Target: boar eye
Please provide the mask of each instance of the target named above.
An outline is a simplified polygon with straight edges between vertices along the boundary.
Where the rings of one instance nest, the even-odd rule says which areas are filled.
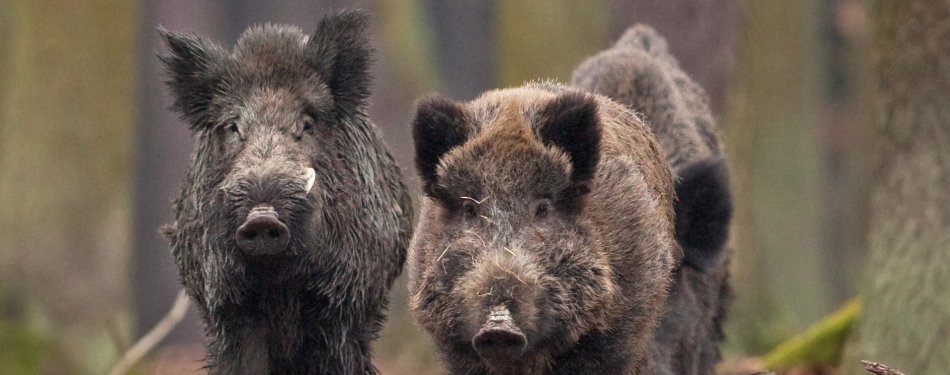
[[[238,141],[242,139],[239,127],[235,122],[232,122],[227,125],[225,129],[227,134],[228,141]]]
[[[475,218],[477,215],[477,211],[474,202],[466,200],[462,204],[462,208],[464,215],[468,218]]]
[[[550,210],[550,204],[546,199],[536,203],[534,211],[535,218],[540,219],[545,218],[548,214]]]
[[[313,126],[313,121],[309,119],[305,120],[301,129],[301,131],[295,134],[295,139],[298,141],[302,139],[304,133],[307,133],[312,132]]]

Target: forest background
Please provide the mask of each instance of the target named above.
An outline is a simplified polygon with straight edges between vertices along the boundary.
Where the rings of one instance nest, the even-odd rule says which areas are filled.
[[[568,82],[571,70],[585,58],[611,45],[623,30],[637,22],[650,24],[666,37],[683,68],[708,91],[723,134],[737,207],[731,238],[733,302],[723,351],[729,364],[760,357],[860,294],[861,315],[845,329],[844,351],[830,348],[826,366],[844,362],[841,373],[860,373],[855,359],[872,359],[916,375],[945,373],[950,361],[950,151],[950,17],[950,1],[822,0],[800,1],[715,0],[459,0],[277,0],[262,2],[243,0],[94,0],[67,2],[52,0],[0,0],[0,374],[102,374],[169,309],[179,286],[169,249],[157,233],[157,227],[172,220],[171,201],[177,194],[192,147],[192,136],[170,107],[157,54],[165,52],[156,28],[195,33],[230,47],[248,25],[267,22],[296,24],[309,33],[325,13],[355,6],[371,11],[372,39],[378,51],[369,116],[380,127],[416,197],[419,183],[412,166],[408,126],[416,97],[436,91],[459,100],[470,100],[483,91],[540,79]],[[428,339],[407,314],[404,279],[394,288],[389,321],[375,349],[377,363],[384,374],[437,374],[439,366]],[[203,351],[201,326],[194,309],[137,371],[150,374],[198,372]]]

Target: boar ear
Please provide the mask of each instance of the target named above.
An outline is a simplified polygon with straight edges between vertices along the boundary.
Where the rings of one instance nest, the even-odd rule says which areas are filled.
[[[365,100],[370,94],[371,79],[368,71],[372,58],[373,52],[366,35],[368,16],[364,11],[348,10],[335,15],[325,17],[319,24],[315,33],[307,43],[306,52],[309,65],[316,71],[328,86],[334,101],[334,108],[340,116],[348,117],[360,113],[365,105]]]
[[[205,42],[193,35],[188,35],[172,33],[160,27],[159,31],[171,54],[159,56],[165,67],[165,73],[168,78],[166,83],[171,90],[174,98],[173,108],[180,113],[191,125],[192,131],[208,124],[210,116],[209,110],[213,97],[219,90],[223,75],[220,73],[218,65],[223,57],[223,53],[216,45]]]
[[[593,178],[600,155],[601,125],[598,113],[598,106],[596,100],[593,96],[578,92],[569,92],[561,95],[541,109],[539,113],[538,136],[546,146],[556,146],[566,152],[570,159],[572,166],[570,195],[584,195],[589,189],[589,182]]]
[[[469,134],[471,120],[468,113],[462,105],[449,99],[437,96],[432,96],[421,100],[417,103],[417,111],[412,124],[412,132],[415,148],[415,161],[416,167],[422,179],[424,192],[432,196],[436,196],[437,176],[437,167],[443,155],[453,148],[465,142]]]
[[[727,166],[722,157],[710,157],[687,167],[680,172],[675,187],[677,199],[674,205],[676,225],[676,238],[684,252],[683,262],[687,265],[702,271],[716,266],[726,244],[733,207],[729,186]]]

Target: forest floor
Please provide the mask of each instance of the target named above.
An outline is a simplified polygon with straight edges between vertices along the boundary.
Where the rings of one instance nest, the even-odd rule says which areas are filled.
[[[202,368],[205,348],[201,345],[192,346],[177,346],[161,350],[150,357],[143,367],[140,374],[147,375],[203,375],[207,372]],[[761,360],[756,357],[728,358],[719,365],[718,370],[719,375],[750,375],[763,371]],[[776,372],[775,375],[838,375],[837,369],[830,367],[821,367],[802,366]],[[406,374],[405,368],[396,361],[390,360],[376,360],[376,364],[382,375],[393,375]],[[412,372],[412,375],[439,375],[439,369],[433,369],[424,373]]]

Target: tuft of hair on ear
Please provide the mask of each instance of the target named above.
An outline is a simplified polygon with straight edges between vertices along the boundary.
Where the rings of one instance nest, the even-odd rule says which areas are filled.
[[[676,238],[683,250],[684,256],[683,263],[700,271],[705,271],[719,264],[721,255],[728,239],[729,225],[732,216],[733,206],[729,185],[727,165],[724,159],[717,155],[700,161],[685,168],[680,172],[675,187],[677,199],[674,205],[676,224]]]
[[[418,101],[416,114],[412,124],[412,133],[415,149],[415,164],[423,183],[423,191],[430,196],[437,196],[437,167],[443,155],[455,147],[460,145],[466,141],[471,129],[472,119],[468,111],[458,102],[439,96],[429,96]]]
[[[669,48],[668,43],[665,38],[658,33],[655,29],[645,24],[636,24],[625,31],[615,44],[617,47],[637,49],[641,50],[658,59],[666,61],[670,61],[673,57],[669,52]]]
[[[210,108],[213,98],[221,89],[223,78],[219,65],[224,56],[224,52],[217,46],[212,43],[203,41],[196,36],[169,32],[163,28],[159,28],[159,32],[169,50],[169,54],[159,56],[164,66],[165,74],[167,78],[166,84],[170,89],[174,100],[173,109],[180,113],[184,120],[188,121],[193,132],[210,123]]]
[[[368,14],[360,10],[346,10],[337,14],[324,17],[319,24],[314,34],[307,43],[306,52],[308,63],[320,76],[327,85],[333,98],[335,110],[340,117],[354,116],[362,112],[365,106],[365,100],[369,97],[371,81],[369,67],[373,60],[373,51],[366,34],[368,23]]]
[[[594,96],[579,92],[568,92],[559,96],[540,110],[537,131],[540,140],[547,146],[556,146],[565,152],[568,156],[572,165],[571,180],[571,186],[563,194],[565,199],[585,195],[589,190],[589,183],[595,174],[600,155],[600,146],[602,127],[598,112],[598,105]]]
[[[173,245],[175,243],[177,228],[177,223],[173,223],[171,224],[167,224],[163,225],[158,229],[158,233],[164,238],[169,245]]]

